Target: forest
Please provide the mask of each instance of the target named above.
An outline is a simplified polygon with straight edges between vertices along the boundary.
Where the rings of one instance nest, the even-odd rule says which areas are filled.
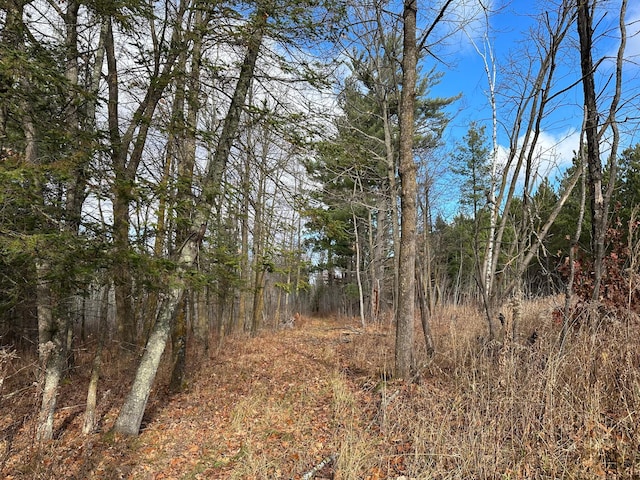
[[[640,159],[640,10],[626,0],[437,0],[240,0],[235,2],[196,0],[5,0],[0,7],[0,471],[7,478],[628,478],[640,478]],[[173,415],[191,418],[192,428],[177,425],[173,446],[158,432],[176,422]],[[219,425],[195,423],[220,414]],[[471,91],[462,77],[479,78]],[[209,428],[209,441],[195,433]]]

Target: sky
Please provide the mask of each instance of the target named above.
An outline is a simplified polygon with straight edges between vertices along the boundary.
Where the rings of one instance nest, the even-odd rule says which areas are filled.
[[[499,122],[503,124],[498,130],[499,156],[504,158],[508,151],[508,137],[506,133],[512,124],[509,120],[509,104],[504,102],[504,94],[519,83],[518,74],[535,65],[522,51],[535,46],[533,31],[539,26],[539,9],[556,3],[555,1],[491,0],[491,12],[487,20],[477,0],[460,0],[454,13],[456,18],[465,23],[465,27],[452,33],[433,47],[436,58],[426,58],[425,70],[434,66],[444,75],[440,83],[431,90],[432,95],[446,97],[461,94],[461,98],[447,109],[452,121],[445,135],[446,148],[452,149],[466,133],[472,120],[486,125],[487,135],[491,134],[491,113],[487,75],[482,58],[478,51],[486,52],[485,36],[487,32],[495,59]],[[540,159],[539,179],[547,177],[555,184],[572,161],[574,151],[578,150],[582,113],[582,87],[579,83],[560,96],[553,110],[543,122],[540,138],[536,150]],[[638,128],[638,117],[640,94],[640,2],[630,0],[626,16],[627,40],[623,98],[627,100],[620,118],[632,118],[622,124],[622,149],[640,142],[640,132]],[[610,57],[599,66],[596,78],[598,88],[610,91],[615,57],[619,42],[618,20],[620,0],[612,0],[596,14],[597,25],[594,61],[601,57]],[[574,23],[568,30],[567,47],[558,60],[556,91],[569,87],[580,79],[579,56],[576,27]],[[608,103],[609,95],[605,93],[600,97],[605,107]],[[549,16],[553,22],[554,11],[549,10]]]
[[[470,120],[490,121],[491,112],[487,95],[489,89],[482,59],[475,49],[470,38],[480,47],[484,48],[482,35],[487,31],[481,14],[462,31],[450,38],[441,55],[443,62],[436,62],[437,69],[444,74],[442,82],[432,90],[434,95],[451,96],[461,93],[462,97],[449,112],[455,114],[452,124],[452,134],[458,138],[463,135]],[[523,43],[532,46],[530,30],[536,23],[532,16],[536,14],[535,5],[544,3],[519,0],[492,5],[496,12],[490,16],[489,32],[496,61],[498,85],[510,82],[509,74],[503,71],[509,67],[509,58],[514,56],[525,68],[530,64],[525,57],[517,55]],[[625,72],[625,87],[629,87],[626,95],[637,95],[640,91],[640,2],[632,2],[627,11],[627,40]],[[563,139],[570,130],[580,129],[581,113],[575,109],[582,100],[581,86],[578,85],[569,92],[564,103],[548,123],[545,135],[548,139]],[[558,67],[561,88],[580,78],[577,47],[564,53]],[[611,37],[617,33],[609,30],[606,38],[600,38],[597,44],[598,52],[594,57],[616,55],[617,39]],[[599,16],[603,19],[596,33],[616,26],[618,1],[612,1],[608,12],[599,11]],[[601,64],[599,77],[601,81],[612,73],[613,62],[609,61]],[[634,143],[640,141],[639,131],[632,127],[627,133]],[[572,42],[578,36],[573,25],[569,32]],[[571,154],[572,150],[559,145],[560,152]],[[506,145],[506,139],[502,133],[501,144]],[[474,9],[467,7],[465,13],[472,13]],[[465,3],[477,3],[472,0]]]

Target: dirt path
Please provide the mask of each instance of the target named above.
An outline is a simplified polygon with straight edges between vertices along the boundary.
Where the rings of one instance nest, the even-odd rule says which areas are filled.
[[[339,456],[315,474],[315,479],[334,478],[332,472],[339,468],[344,471],[361,468],[367,457],[364,446],[375,439],[368,437],[366,423],[366,405],[372,401],[354,382],[353,368],[345,363],[346,347],[354,330],[348,325],[316,320],[291,330],[266,333],[257,338],[229,338],[218,354],[212,354],[209,359],[195,359],[201,366],[191,376],[184,393],[164,398],[162,392],[155,393],[139,438],[120,438],[104,433],[86,437],[79,435],[79,419],[70,420],[58,439],[42,449],[16,453],[6,461],[2,472],[6,478],[78,478],[179,479],[237,479],[298,478],[330,456]],[[107,431],[114,419],[116,410],[107,413],[103,429]],[[21,444],[15,440],[13,450]]]
[[[282,478],[296,472],[303,472],[337,450],[337,442],[332,405],[334,396],[332,382],[339,373],[338,359],[334,347],[340,336],[334,328],[314,323],[303,329],[268,334],[255,339],[237,339],[224,347],[224,354],[210,362],[193,378],[191,387],[183,394],[173,398],[170,402],[149,425],[140,438],[144,460],[132,469],[133,478],[247,478]]]

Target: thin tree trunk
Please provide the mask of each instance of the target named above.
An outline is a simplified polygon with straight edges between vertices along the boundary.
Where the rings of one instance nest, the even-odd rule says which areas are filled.
[[[380,305],[380,281],[383,277],[383,262],[384,226],[385,224],[384,219],[385,205],[383,199],[378,199],[379,204],[376,214],[376,220],[375,229],[371,212],[369,212],[369,248],[372,253],[372,259],[370,263],[371,293],[371,309],[370,316],[372,322],[378,323],[379,319]]]
[[[485,31],[483,36],[484,52],[479,48],[472,37],[469,37],[478,55],[482,58],[489,89],[489,102],[492,114],[492,138],[490,185],[487,197],[487,204],[489,211],[489,229],[482,267],[482,286],[486,291],[487,297],[491,298],[493,285],[491,268],[493,261],[495,246],[495,236],[497,224],[499,206],[496,201],[497,174],[498,164],[498,125],[496,91],[496,65],[492,47],[489,37],[490,22],[488,9],[484,7]]]
[[[176,138],[177,149],[176,154],[179,160],[177,190],[176,194],[177,246],[181,245],[187,238],[190,226],[189,216],[193,209],[192,186],[196,155],[196,140],[197,120],[200,107],[198,96],[200,88],[201,54],[203,38],[201,33],[204,29],[206,24],[202,10],[198,8],[194,21],[194,31],[198,32],[194,40],[191,63],[191,71],[187,79],[188,89],[185,97],[185,82],[179,76],[177,80],[176,99],[177,107],[174,115],[178,138]],[[170,386],[171,391],[176,392],[183,388],[186,367],[186,355],[188,338],[187,319],[187,305],[192,311],[194,302],[187,302],[186,295],[175,319],[175,323],[172,339],[173,367]],[[186,119],[184,115],[184,105],[185,99],[188,107]],[[186,54],[184,60],[179,63],[186,66]]]
[[[95,432],[97,425],[97,413],[96,415],[98,385],[101,372],[102,362],[102,353],[106,339],[110,285],[108,283],[104,285],[100,308],[98,335],[97,339],[98,343],[93,362],[89,385],[87,393],[87,401],[82,430],[83,434],[87,435]]]
[[[170,333],[172,320],[176,314],[185,291],[186,272],[195,265],[200,244],[205,232],[224,171],[233,140],[236,136],[240,113],[246,100],[246,96],[261,46],[267,19],[267,14],[259,10],[256,22],[256,29],[251,37],[239,79],[220,140],[221,144],[207,166],[207,172],[203,180],[201,196],[196,201],[192,233],[175,255],[178,266],[174,276],[173,286],[169,289],[163,302],[140,363],[132,386],[114,426],[116,432],[132,435],[138,434],[153,382]],[[219,151],[226,151],[226,156],[220,156]]]
[[[398,309],[398,303],[400,275],[399,260],[400,245],[401,241],[400,236],[400,223],[397,198],[398,196],[398,188],[396,182],[396,160],[392,141],[390,123],[387,100],[385,98],[382,103],[382,116],[384,131],[384,138],[387,170],[388,192],[389,197],[387,205],[391,215],[391,229],[394,255],[393,260],[394,273],[393,280],[393,312],[396,316]]]
[[[580,151],[578,157],[580,164],[576,167],[581,170],[581,183],[580,206],[575,232],[570,244],[568,259],[569,263],[569,273],[566,284],[564,310],[560,340],[560,349],[564,346],[570,324],[570,311],[573,298],[573,285],[575,277],[575,258],[578,245],[582,232],[582,228],[584,217],[586,201],[586,186],[584,154],[583,143],[581,133],[581,140],[579,145]]]
[[[577,28],[579,33],[582,80],[586,118],[585,125],[587,167],[590,198],[590,206],[592,217],[592,250],[594,265],[594,276],[593,299],[597,301],[600,296],[600,288],[603,272],[604,247],[606,220],[602,183],[602,170],[598,137],[598,119],[597,96],[595,85],[595,71],[592,57],[593,47],[592,41],[593,29],[591,13],[591,1],[583,0],[578,0]]]
[[[435,353],[435,348],[431,332],[429,319],[430,313],[428,303],[425,294],[425,283],[420,269],[416,266],[416,284],[421,321],[427,354],[431,356]]]
[[[175,317],[172,332],[172,362],[173,366],[172,373],[169,385],[169,390],[174,393],[181,391],[184,385],[184,378],[186,366],[187,330],[187,322],[188,306],[192,308],[192,305],[188,305],[186,293],[177,308],[177,313]]]
[[[251,335],[256,336],[260,327],[263,314],[264,298],[264,287],[265,265],[263,237],[263,232],[265,228],[263,218],[263,209],[265,208],[264,187],[265,178],[263,174],[258,182],[258,191],[256,194],[253,235],[254,269],[253,296],[253,302],[251,328]]]
[[[359,315],[361,323],[363,330],[366,326],[364,307],[363,289],[362,284],[361,274],[360,267],[360,249],[357,218],[354,212],[352,212],[352,216],[353,220],[355,237],[356,263],[355,267],[356,273],[356,279],[358,288],[359,310]]]
[[[249,210],[251,183],[249,153],[247,152],[244,159],[244,168],[241,181],[242,191],[242,200],[240,203],[240,234],[241,238],[240,247],[239,269],[240,277],[240,286],[238,308],[238,312],[239,322],[244,326],[247,321],[247,307],[249,300],[250,271],[249,258]]]
[[[118,110],[119,102],[119,89],[114,38],[112,22],[109,18],[105,40],[105,51],[107,60],[108,112],[108,122],[110,141],[112,148],[112,160],[115,176],[113,208],[113,226],[114,248],[120,257],[116,263],[113,274],[116,309],[116,328],[120,339],[130,343],[134,338],[131,299],[132,286],[128,264],[129,238],[129,203],[130,189],[127,185],[125,173],[125,160],[120,131]]]

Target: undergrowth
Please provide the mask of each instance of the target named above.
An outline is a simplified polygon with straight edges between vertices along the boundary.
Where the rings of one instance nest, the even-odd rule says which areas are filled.
[[[478,336],[483,321],[479,315],[460,315],[453,309],[442,310],[434,320],[437,356],[422,366],[414,384],[398,386],[399,395],[386,407],[384,436],[388,452],[395,446],[403,468],[393,473],[415,478],[445,479],[492,478],[550,479],[555,478],[640,478],[640,364],[639,331],[630,332],[622,323],[603,324],[597,332],[584,328],[573,331],[561,350],[559,346],[559,327],[552,322],[549,307],[541,304],[528,303],[517,341],[509,346],[487,344]],[[360,358],[357,350],[376,351],[363,342],[354,346],[354,358]],[[535,343],[530,346],[526,339],[533,330],[539,332]],[[380,356],[376,362],[381,365],[386,359]],[[446,319],[457,318],[455,323]]]
[[[35,415],[33,393],[11,396],[12,404],[2,403],[2,464],[0,472],[3,478],[68,478],[299,479],[311,471],[315,479],[536,479],[575,478],[640,479],[640,331],[632,323],[603,322],[596,329],[583,326],[571,330],[561,349],[559,343],[561,326],[554,322],[552,313],[561,300],[551,299],[524,303],[514,343],[486,342],[481,335],[486,325],[480,313],[469,307],[442,307],[430,318],[437,354],[427,357],[419,340],[416,345],[415,375],[410,382],[395,381],[392,376],[394,335],[392,325],[369,326],[363,331],[355,320],[306,319],[305,326],[285,331],[266,332],[256,338],[236,337],[226,339],[220,351],[199,359],[200,368],[191,374],[187,391],[167,397],[160,377],[141,436],[131,440],[107,434],[125,393],[122,364],[104,374],[101,432],[83,438],[79,433],[85,376],[72,376],[61,393],[60,409],[56,419],[57,439],[38,447],[30,436]],[[4,371],[18,371],[18,365],[9,366],[19,358],[6,359]],[[23,415],[19,423],[12,422],[11,412]],[[528,341],[532,331],[538,332],[535,344]]]

